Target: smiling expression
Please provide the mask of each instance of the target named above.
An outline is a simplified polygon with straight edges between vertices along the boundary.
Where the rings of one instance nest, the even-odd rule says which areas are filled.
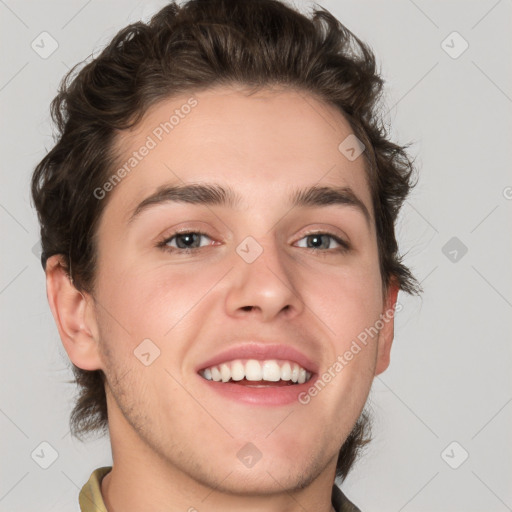
[[[194,94],[197,104],[137,165],[108,195],[97,233],[98,262],[95,292],[99,366],[106,373],[109,422],[114,453],[121,453],[127,443],[157,455],[170,466],[204,484],[215,486],[227,475],[219,488],[232,491],[273,490],[303,485],[327,470],[333,472],[340,448],[363,409],[374,375],[387,367],[392,331],[388,325],[306,406],[297,401],[298,392],[308,387],[349,348],[353,340],[391,306],[382,289],[374,216],[363,156],[350,161],[337,148],[353,131],[340,112],[303,92],[263,90],[250,96],[235,88],[219,87]],[[124,162],[189,96],[172,98],[154,105],[133,131],[121,133],[115,149]],[[257,447],[262,459],[252,468],[246,467],[237,455],[249,443]]]

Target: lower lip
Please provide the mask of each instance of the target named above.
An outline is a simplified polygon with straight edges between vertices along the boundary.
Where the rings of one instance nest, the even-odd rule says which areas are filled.
[[[287,405],[299,401],[298,397],[301,393],[305,393],[314,383],[316,376],[314,375],[307,383],[282,386],[275,386],[253,387],[246,385],[241,385],[228,382],[224,383],[206,379],[200,376],[198,377],[214,391],[228,399],[252,405],[275,406]]]

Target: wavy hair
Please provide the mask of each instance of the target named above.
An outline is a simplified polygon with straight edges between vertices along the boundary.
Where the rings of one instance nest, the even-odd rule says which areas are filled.
[[[94,294],[97,247],[95,237],[99,219],[108,200],[99,201],[92,192],[102,185],[115,167],[114,143],[119,133],[137,124],[151,105],[179,94],[188,94],[215,86],[236,84],[255,90],[276,85],[294,88],[338,108],[349,122],[354,133],[367,147],[364,156],[375,216],[380,268],[384,290],[394,281],[408,294],[419,294],[422,289],[399,255],[394,227],[398,213],[413,184],[414,167],[404,147],[390,141],[379,108],[383,87],[373,52],[328,11],[316,6],[308,17],[278,0],[190,0],[180,5],[172,1],[148,21],[133,23],[119,31],[98,56],[78,64],[66,74],[51,105],[51,116],[58,129],[57,142],[36,167],[32,176],[31,189],[41,228],[41,262],[44,269],[49,256],[62,254],[65,268],[77,290]],[[104,373],[100,370],[86,372],[73,364],[72,369],[79,392],[70,419],[71,434],[81,440],[86,434],[107,431],[108,423]],[[369,440],[369,418],[363,413],[340,451],[336,474],[344,480],[355,460],[357,453]]]

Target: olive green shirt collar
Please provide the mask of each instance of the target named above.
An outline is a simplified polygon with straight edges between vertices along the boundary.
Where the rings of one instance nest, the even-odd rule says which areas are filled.
[[[101,492],[101,479],[113,468],[110,466],[105,466],[94,470],[86,484],[82,488],[79,495],[79,503],[81,512],[108,512],[104,503]],[[354,504],[350,502],[338,487],[335,484],[333,487],[331,500],[336,512],[362,512]]]

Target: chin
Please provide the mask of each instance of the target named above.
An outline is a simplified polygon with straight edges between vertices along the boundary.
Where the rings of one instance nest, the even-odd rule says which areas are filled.
[[[267,458],[262,455],[259,460],[246,460],[245,463],[235,459],[225,460],[225,469],[220,472],[218,466],[210,467],[209,475],[215,475],[216,482],[209,483],[220,492],[225,492],[236,495],[259,494],[279,494],[285,491],[289,492],[307,487],[325,469],[327,462],[321,463],[319,454],[318,460],[305,460],[303,456],[299,461],[295,456],[294,461],[287,458],[276,457],[271,455]]]

